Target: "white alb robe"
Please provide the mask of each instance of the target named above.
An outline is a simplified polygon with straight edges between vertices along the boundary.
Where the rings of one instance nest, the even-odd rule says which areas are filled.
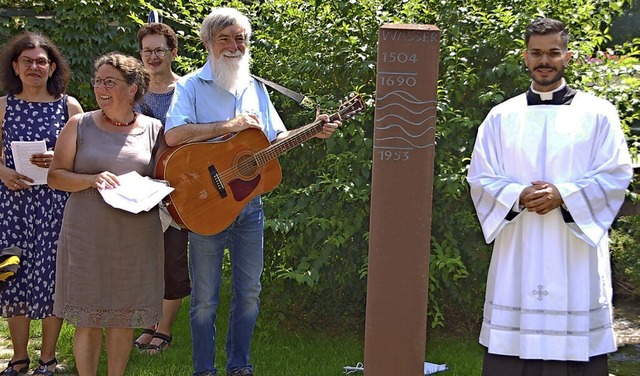
[[[491,353],[531,359],[587,361],[589,357],[616,351],[616,345],[612,325],[612,290],[607,231],[619,210],[632,175],[630,156],[615,107],[607,101],[579,91],[569,105],[527,105],[526,94],[519,95],[493,108],[479,129],[467,178],[476,210],[487,243],[495,241],[488,277],[480,342]],[[504,217],[512,210],[518,211],[519,196],[522,190],[536,180],[550,182],[557,187],[575,223],[565,223],[559,207],[545,215],[523,211],[509,222]]]

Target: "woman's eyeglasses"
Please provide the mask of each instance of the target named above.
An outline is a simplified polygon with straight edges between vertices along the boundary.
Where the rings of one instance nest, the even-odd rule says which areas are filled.
[[[18,63],[24,67],[26,68],[30,68],[34,63],[39,67],[43,68],[49,65],[50,61],[48,59],[44,58],[33,59],[26,57],[22,57],[18,58]]]
[[[141,54],[146,57],[150,57],[154,53],[157,57],[161,58],[165,56],[166,52],[170,50],[169,48],[158,48],[154,49],[145,49],[141,50]]]
[[[97,87],[101,85],[103,85],[107,88],[112,88],[117,85],[117,81],[121,81],[126,83],[127,81],[121,79],[115,78],[108,78],[104,79],[96,78],[91,78],[90,82],[93,87]]]

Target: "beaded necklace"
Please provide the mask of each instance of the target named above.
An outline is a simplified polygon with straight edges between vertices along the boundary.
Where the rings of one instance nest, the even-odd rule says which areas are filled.
[[[106,120],[111,124],[115,126],[123,127],[132,125],[136,120],[138,115],[138,113],[133,110],[132,111],[133,115],[133,119],[129,122],[127,123],[119,122],[112,120],[102,109],[102,114],[105,120]]]

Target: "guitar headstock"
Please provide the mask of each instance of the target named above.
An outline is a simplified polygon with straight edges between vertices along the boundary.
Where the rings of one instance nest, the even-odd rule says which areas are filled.
[[[341,120],[345,120],[350,118],[362,112],[367,108],[362,98],[359,94],[352,93],[346,101],[345,101],[339,106],[337,114],[337,119]]]

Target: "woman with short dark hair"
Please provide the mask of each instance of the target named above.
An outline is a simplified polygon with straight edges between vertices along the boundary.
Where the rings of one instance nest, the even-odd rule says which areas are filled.
[[[176,318],[183,298],[191,294],[187,254],[188,234],[186,230],[180,229],[173,220],[166,228],[164,232],[164,247],[165,257],[163,315],[162,319],[155,325],[143,329],[140,335],[134,342],[135,346],[151,355],[157,354],[169,348],[173,338],[171,332],[172,326]],[[165,24],[159,23],[147,23],[141,27],[137,34],[140,56],[145,67],[150,75],[150,83],[148,92],[136,106],[136,110],[144,114],[158,119],[164,124],[174,91],[176,83],[180,77],[172,70],[172,63],[177,56],[178,48],[178,43],[176,35],[172,28]]]

